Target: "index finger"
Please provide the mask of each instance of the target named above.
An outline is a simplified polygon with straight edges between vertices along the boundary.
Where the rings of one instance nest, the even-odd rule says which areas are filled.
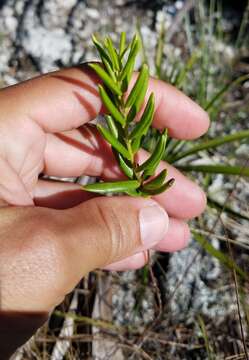
[[[62,70],[45,75],[5,89],[0,92],[0,100],[2,104],[2,112],[4,106],[16,113],[15,119],[21,116],[27,116],[38,124],[47,132],[51,133],[65,131],[77,128],[87,122],[94,119],[102,110],[102,105],[97,86],[99,79],[87,65],[86,63],[81,66]],[[151,92],[155,93],[156,104],[155,105],[155,116],[153,126],[160,128],[168,127],[170,136],[181,139],[192,139],[201,136],[207,129],[209,125],[209,121],[207,113],[193,101],[178,90],[162,81],[151,78],[149,82],[149,87],[147,93],[147,98]],[[13,100],[14,98],[15,106],[13,106]]]

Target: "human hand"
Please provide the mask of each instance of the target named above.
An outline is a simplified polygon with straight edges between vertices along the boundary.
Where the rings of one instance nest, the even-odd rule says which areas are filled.
[[[47,181],[39,179],[41,173],[52,176],[66,177],[79,176],[83,174],[98,176],[106,180],[112,180],[121,176],[109,146],[98,134],[94,127],[86,124],[100,113],[102,107],[97,88],[98,79],[84,64],[83,66],[52,73],[0,91],[0,166],[1,170],[0,185],[1,212],[0,235],[0,259],[1,307],[3,311],[48,312],[65,297],[85,274],[96,268],[107,268],[118,270],[137,268],[144,265],[146,261],[145,250],[151,248],[162,251],[174,251],[183,248],[187,243],[189,232],[185,220],[198,216],[203,210],[206,203],[205,196],[201,189],[168,164],[169,176],[176,179],[175,185],[165,193],[154,197],[153,200],[124,197],[96,197],[81,190],[80,186],[76,184]],[[148,93],[154,91],[156,100],[156,109],[154,126],[161,128],[167,127],[171,136],[181,139],[193,139],[203,134],[209,126],[208,116],[200,107],[173,87],[155,79],[151,79]],[[139,158],[146,157],[146,151],[140,151]]]

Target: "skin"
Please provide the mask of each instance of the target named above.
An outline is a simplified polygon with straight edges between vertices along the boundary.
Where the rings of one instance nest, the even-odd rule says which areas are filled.
[[[167,226],[167,230],[152,247],[156,251],[178,251],[188,244],[189,232],[186,220],[196,217],[204,210],[206,203],[205,195],[199,187],[174,168],[162,162],[160,168],[168,168],[169,178],[175,177],[175,185],[168,191],[152,199],[135,199],[128,197],[99,197],[82,191],[79,185],[39,179],[41,173],[52,176],[69,177],[83,175],[99,176],[105,180],[114,180],[122,177],[113,157],[110,147],[103,140],[89,122],[104,110],[97,89],[98,78],[85,65],[49,74],[5,89],[0,92],[0,165],[1,172],[0,183],[0,241],[1,325],[0,329],[5,333],[6,340],[0,349],[2,354],[8,354],[29,337],[44,320],[49,312],[64,299],[65,295],[73,289],[80,279],[90,271],[99,268],[116,270],[135,269],[144,265],[147,260],[146,251],[150,246],[142,247],[138,217],[139,211],[144,207],[158,204],[164,209]],[[195,139],[207,131],[209,124],[208,115],[195,103],[172,86],[151,78],[147,98],[153,90],[156,100],[156,110],[153,126],[160,128],[168,127],[170,136],[180,139]],[[145,151],[141,151],[138,157],[140,162],[148,156]],[[13,329],[19,329],[13,340]]]

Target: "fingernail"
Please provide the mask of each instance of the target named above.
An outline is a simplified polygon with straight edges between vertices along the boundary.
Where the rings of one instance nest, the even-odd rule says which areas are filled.
[[[158,243],[166,235],[168,228],[168,216],[164,209],[155,203],[156,204],[141,209],[139,213],[140,231],[142,246],[138,249],[141,251],[148,249],[152,247]]]

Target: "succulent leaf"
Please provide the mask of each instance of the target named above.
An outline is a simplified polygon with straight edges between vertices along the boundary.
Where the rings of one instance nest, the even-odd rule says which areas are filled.
[[[82,189],[88,191],[92,192],[106,194],[104,193],[109,193],[118,192],[118,193],[122,192],[126,192],[134,190],[138,188],[140,184],[139,181],[135,180],[129,180],[127,181],[107,182],[100,183],[90,184],[83,186],[82,185]]]
[[[109,144],[110,144],[119,152],[126,158],[129,160],[131,160],[130,154],[126,148],[125,149],[124,145],[119,142],[107,129],[102,126],[98,124],[97,127],[97,128],[100,133],[105,139]]]
[[[125,125],[126,120],[125,119],[125,118],[113,102],[105,90],[100,84],[99,86],[99,92],[103,102],[106,107],[115,120],[121,124],[121,125]]]

